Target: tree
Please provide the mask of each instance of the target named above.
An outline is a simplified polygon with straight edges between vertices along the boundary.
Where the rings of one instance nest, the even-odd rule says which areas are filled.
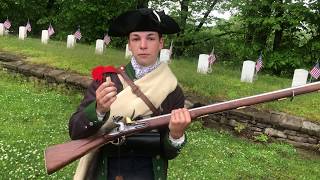
[[[175,51],[176,55],[182,55],[186,49],[190,46],[194,45],[200,40],[195,40],[196,38],[195,34],[206,28],[203,28],[206,23],[211,24],[213,18],[212,12],[218,4],[222,2],[222,0],[198,0],[194,1],[188,0],[176,0],[168,1],[155,0],[151,1],[151,7],[155,7],[159,10],[163,10],[163,7],[168,7],[170,11],[169,12],[177,21],[180,25],[181,31],[178,38],[176,38],[175,43]]]
[[[32,33],[36,34],[37,33],[41,30],[41,26],[38,25],[38,20],[46,11],[47,2],[45,1],[40,0],[28,1],[7,0],[5,1],[0,1],[0,19],[2,23],[7,17],[11,20],[12,27],[10,29],[10,31],[14,33],[18,33],[18,27],[22,25],[26,25],[27,22],[29,18],[29,20],[32,25]]]

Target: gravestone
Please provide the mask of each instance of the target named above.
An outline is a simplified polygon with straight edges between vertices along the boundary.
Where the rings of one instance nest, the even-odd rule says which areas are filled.
[[[74,35],[68,35],[67,38],[67,48],[74,48],[76,42],[75,37]]]
[[[49,37],[48,32],[48,30],[42,30],[41,41],[43,44],[47,44],[48,42]]]
[[[197,71],[198,73],[207,74],[209,66],[209,55],[205,54],[201,54],[199,55],[198,64]]]
[[[294,72],[294,74],[292,82],[292,87],[294,87],[304,85],[307,83],[308,75],[309,74],[307,70],[301,69],[296,69]]]
[[[244,61],[243,64],[241,76],[241,82],[247,82],[252,83],[254,78],[255,68],[256,63],[254,61],[246,60],[248,61]]]
[[[26,30],[25,26],[20,26],[19,29],[19,39],[24,40],[25,39],[27,34],[26,35]]]
[[[168,63],[170,60],[170,50],[168,49],[161,49],[160,54],[160,62],[163,62]]]
[[[96,44],[95,53],[98,54],[103,54],[104,48],[104,41],[102,39],[98,39],[96,40]]]
[[[132,54],[132,53],[129,49],[128,44],[126,44],[126,47],[125,58],[131,58]]]
[[[5,31],[3,23],[0,23],[0,36],[3,36]]]

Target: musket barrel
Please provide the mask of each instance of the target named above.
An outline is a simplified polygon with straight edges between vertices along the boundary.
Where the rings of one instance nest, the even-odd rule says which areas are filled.
[[[191,117],[194,118],[207,114],[225,111],[228,110],[235,109],[240,107],[244,107],[248,106],[276,100],[284,98],[291,97],[308,93],[315,92],[320,90],[320,82],[315,82],[317,83],[312,83],[305,85],[279,90],[261,94],[237,99],[229,101],[217,103],[189,110],[191,114]]]

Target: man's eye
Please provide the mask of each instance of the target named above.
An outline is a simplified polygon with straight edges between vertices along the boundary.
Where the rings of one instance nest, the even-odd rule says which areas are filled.
[[[133,38],[132,41],[138,41],[140,39],[137,38]]]
[[[152,41],[156,39],[152,37],[151,37],[150,37],[147,39]]]

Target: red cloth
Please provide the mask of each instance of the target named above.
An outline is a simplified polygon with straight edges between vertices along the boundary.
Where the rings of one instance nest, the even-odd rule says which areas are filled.
[[[106,73],[117,73],[117,69],[115,67],[111,66],[99,66],[95,67],[92,71],[92,78],[95,80],[99,81],[100,83],[103,82],[103,74]]]

